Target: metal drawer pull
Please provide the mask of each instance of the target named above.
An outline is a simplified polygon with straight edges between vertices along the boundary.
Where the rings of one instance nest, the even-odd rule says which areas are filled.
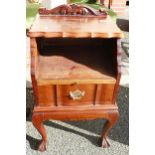
[[[69,94],[70,98],[74,100],[79,100],[85,95],[85,91],[76,90],[74,91],[70,91]]]

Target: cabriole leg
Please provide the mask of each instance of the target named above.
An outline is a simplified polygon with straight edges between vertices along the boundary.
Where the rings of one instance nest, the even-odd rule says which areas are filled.
[[[47,140],[46,130],[45,129],[43,123],[43,119],[42,114],[39,114],[33,113],[32,118],[32,122],[35,127],[41,135],[42,137],[42,139],[38,146],[38,149],[37,150],[42,152],[46,150]]]
[[[103,128],[102,135],[101,139],[102,137],[102,147],[105,148],[110,146],[110,141],[109,143],[108,136],[109,132],[113,126],[114,126],[117,121],[119,116],[119,112],[117,111],[112,112],[108,113],[108,117],[106,118],[106,122]]]

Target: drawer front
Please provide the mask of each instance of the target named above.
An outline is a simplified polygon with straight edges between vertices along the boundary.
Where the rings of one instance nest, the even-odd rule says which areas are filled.
[[[52,85],[38,86],[38,106],[74,106],[95,105],[103,105],[112,104],[112,103],[114,88],[115,85],[113,84],[74,84],[70,85]]]
[[[57,102],[61,105],[66,106],[85,105],[93,105],[95,100],[96,88],[97,87],[93,84],[85,85],[87,84],[79,85],[75,84],[73,85],[58,85],[57,88]]]
[[[97,88],[96,100],[95,104],[105,105],[110,104],[112,104],[114,89],[115,85],[113,84],[101,84],[103,85],[98,85]]]
[[[38,90],[38,105],[41,106],[51,106],[55,105],[55,87],[51,85],[47,85],[43,86],[38,86],[37,92]]]

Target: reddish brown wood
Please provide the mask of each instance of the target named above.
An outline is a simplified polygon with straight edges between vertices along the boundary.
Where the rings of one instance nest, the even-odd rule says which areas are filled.
[[[56,90],[55,88],[56,94],[55,92],[56,96],[56,104],[58,107],[62,105],[61,98],[61,92],[59,91],[59,87],[62,85],[57,85],[55,86]]]
[[[54,106],[56,103],[56,96],[55,92],[56,94],[55,89],[56,88],[52,85],[43,85],[45,86],[40,86],[36,87],[38,88],[38,105],[41,106]]]
[[[105,19],[104,20],[95,18],[91,19],[86,17],[84,18],[78,17],[80,18],[74,17],[69,17],[71,18],[65,17],[57,17],[41,16],[37,16],[28,34],[31,37],[35,37],[54,38],[121,38],[124,36],[120,29],[117,26],[115,22],[109,16]]]
[[[38,116],[42,115],[43,117],[43,118],[42,122],[46,120],[52,119],[57,120],[90,120],[94,119],[103,118],[109,120],[113,117],[110,116],[113,116],[117,118],[118,118],[116,114],[117,112],[118,114],[118,110],[116,108],[114,109],[108,109],[104,110],[100,109],[96,110],[97,109],[87,110],[78,110],[80,111],[75,110],[75,107],[74,110],[70,110],[54,111],[35,112],[36,116]],[[103,132],[104,134],[104,131]]]
[[[47,137],[45,129],[43,125],[43,122],[44,118],[42,113],[33,113],[32,118],[32,122],[33,124],[41,135],[42,137],[42,141],[41,139],[40,143],[38,147],[38,150],[42,152],[46,150],[47,141]]]
[[[111,83],[115,83],[116,79],[115,77],[115,73],[112,68],[113,67],[110,62],[106,60],[107,58],[103,56],[103,58],[100,56],[96,56],[95,58],[95,53],[90,58],[88,55],[88,58],[84,52],[86,52],[89,54],[86,50],[76,53],[77,50],[73,50],[76,52],[74,53],[69,54],[72,55],[74,54],[74,58],[76,56],[75,61],[68,58],[67,59],[67,55],[60,53],[62,55],[58,56],[55,54],[56,55],[46,56],[39,56],[39,60],[36,75],[37,79],[41,86],[41,81],[45,81],[50,83],[50,80],[69,79],[71,80],[76,79],[83,79],[81,80],[88,79],[101,80]],[[82,64],[76,61],[80,61],[81,58],[79,57],[83,56],[86,58],[83,60],[83,64]],[[111,68],[112,69],[108,71],[106,68],[107,67]],[[102,60],[100,59],[103,59],[102,63],[98,61]],[[92,64],[91,66],[91,60],[94,64],[95,65]],[[79,56],[78,53],[81,53]],[[51,71],[52,69],[52,73]]]
[[[80,106],[87,105],[93,105],[94,101],[95,91],[95,85],[85,85],[73,84],[71,85],[65,85],[59,86],[60,98],[61,105],[66,106],[71,106],[82,105]],[[79,90],[83,92],[84,90],[85,95],[79,100],[74,100],[70,97],[69,93],[72,92],[76,91],[74,90]]]
[[[41,151],[45,151],[46,149],[47,142],[47,138],[46,134],[45,129],[43,126],[43,121],[50,119],[61,120],[90,120],[95,119],[102,118],[106,119],[106,122],[103,128],[101,139],[102,139],[102,147],[109,147],[110,145],[108,138],[109,131],[111,130],[111,129],[115,124],[116,123],[119,116],[118,110],[117,109],[105,110],[101,110],[97,109],[99,110],[89,110],[79,111],[73,110],[69,112],[68,111],[64,112],[66,111],[58,112],[60,111],[54,112],[50,112],[34,113],[32,117],[32,121],[34,125],[38,130],[41,135],[42,135],[42,139],[38,147],[38,150]]]
[[[33,89],[33,91],[35,98],[35,102],[37,106],[38,104],[38,96],[37,87],[36,72],[36,68],[38,61],[38,54],[39,54],[38,52],[36,40],[35,38],[31,38],[30,41],[30,47],[31,51],[30,49],[31,53],[31,77]]]
[[[92,111],[94,110],[98,111],[99,110],[105,111],[110,110],[116,110],[119,108],[115,105],[117,104],[105,104],[104,106],[100,104],[94,106],[90,105],[87,105],[83,106],[79,105],[73,106],[58,106],[52,107],[54,106],[50,107],[41,107],[35,106],[33,111],[36,112],[53,112],[51,113],[56,112],[67,112],[69,113],[75,110],[75,108],[77,112],[83,111],[86,110]]]
[[[51,15],[63,17],[65,16],[70,17],[74,16],[79,17],[86,17],[91,18],[95,17],[96,19],[96,17],[101,18],[103,19],[107,17],[107,13],[104,9],[104,12],[103,10],[99,10],[99,11],[85,5],[71,4],[63,4],[65,5],[61,5],[54,8],[53,9],[39,8],[39,14],[42,15]]]
[[[119,90],[119,85],[121,77],[121,57],[122,53],[121,44],[121,40],[119,39],[118,38],[116,44],[118,45],[116,47],[117,49],[115,53],[116,54],[115,59],[116,57],[116,63],[117,73],[116,82],[113,95],[113,99],[112,102],[115,103],[118,90]]]
[[[43,125],[44,121],[49,119],[62,120],[88,120],[102,118],[106,119],[107,121],[103,129],[102,136],[102,146],[107,147],[110,145],[108,141],[108,134],[110,130],[116,122],[118,118],[118,108],[116,102],[116,97],[118,89],[121,72],[120,67],[120,42],[116,40],[123,36],[113,23],[109,24],[108,22],[106,26],[112,25],[108,28],[105,28],[105,23],[100,25],[97,24],[101,22],[100,20],[95,21],[97,25],[92,31],[89,28],[96,25],[92,24],[94,20],[87,19],[87,22],[83,24],[83,21],[78,20],[78,24],[81,24],[79,32],[72,29],[72,22],[68,18],[60,19],[48,17],[50,18],[43,18],[43,23],[41,17],[32,27],[30,31],[31,41],[31,74],[35,100],[35,105],[33,110],[32,121],[34,125],[42,136],[42,140],[38,148],[39,151],[46,151],[47,138],[45,129]],[[68,33],[67,37],[72,35],[72,38],[65,38],[58,33]],[[82,27],[82,25],[88,28],[87,33]],[[68,25],[68,28],[61,27],[61,24]],[[103,25],[102,30],[98,29],[96,32],[96,27],[98,28]],[[117,38],[113,38],[115,33],[119,34]],[[73,24],[77,24],[77,19],[75,23],[73,18],[72,18]],[[96,38],[98,33],[102,38]],[[83,35],[89,38],[81,38]],[[103,28],[105,33],[107,35],[103,35]],[[59,37],[58,39],[53,38],[54,36]],[[108,30],[113,27],[115,29]],[[52,23],[55,24],[53,27]],[[46,26],[47,30],[44,29]],[[86,35],[86,33],[91,35]]]
[[[116,84],[101,84],[103,85],[98,85],[98,86],[100,90],[98,90],[97,95],[98,95],[96,100],[96,104],[103,104],[104,105],[111,104],[113,97],[113,93],[115,85]]]
[[[119,115],[118,111],[116,110],[109,112],[107,118],[105,119],[107,119],[105,124],[103,128],[102,135],[101,139],[102,137],[102,147],[104,147],[105,148],[110,146],[110,143],[108,139],[108,135],[111,128],[114,126],[118,119]]]
[[[101,89],[102,89],[102,85],[101,84],[97,84],[96,86],[95,99],[94,105],[95,105],[99,104],[100,98],[102,94]]]

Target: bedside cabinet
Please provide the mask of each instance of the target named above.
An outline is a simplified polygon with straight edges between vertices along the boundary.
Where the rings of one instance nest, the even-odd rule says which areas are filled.
[[[114,22],[108,16],[107,19],[89,18],[63,17],[37,16],[37,17],[29,32],[29,35],[31,43],[31,74],[33,90],[35,98],[35,105],[33,110],[32,121],[33,124],[41,135],[42,139],[37,149],[41,151],[46,151],[47,139],[46,132],[42,122],[49,119],[58,120],[88,120],[102,118],[107,120],[104,126],[103,131],[101,134],[102,142],[101,146],[106,147],[110,146],[108,139],[108,134],[110,130],[117,121],[119,115],[116,99],[121,74],[120,65],[121,57],[120,40],[123,36],[123,34]]]

